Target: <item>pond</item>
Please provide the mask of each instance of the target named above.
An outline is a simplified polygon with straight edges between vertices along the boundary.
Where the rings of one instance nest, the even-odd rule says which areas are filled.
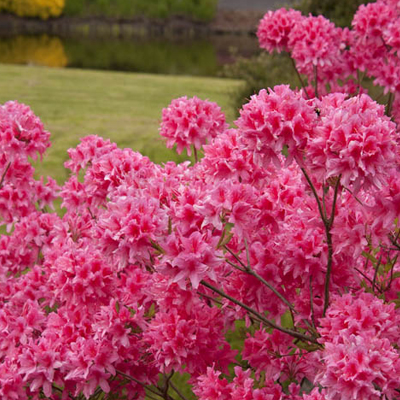
[[[224,65],[233,62],[236,57],[242,56],[247,57],[255,54],[259,51],[257,40],[254,36],[244,35],[224,35],[206,36],[199,39],[193,38],[180,40],[176,39],[150,38],[114,38],[76,37],[71,38],[42,34],[38,35],[17,35],[0,37],[0,63],[36,65],[55,67],[63,67],[106,70],[167,74],[207,76],[217,76]]]

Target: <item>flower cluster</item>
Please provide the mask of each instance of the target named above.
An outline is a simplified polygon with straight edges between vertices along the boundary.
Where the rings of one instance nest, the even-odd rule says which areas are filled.
[[[0,236],[0,399],[8,400],[124,399],[129,400],[185,398],[174,374],[190,375],[188,383],[199,400],[342,400],[399,399],[400,351],[400,262],[400,144],[398,83],[399,11],[398,0],[380,0],[358,10],[351,31],[339,29],[322,17],[303,17],[296,11],[269,12],[261,22],[258,34],[263,49],[288,51],[310,85],[297,91],[284,84],[258,93],[242,108],[235,128],[229,128],[219,107],[214,103],[186,97],[175,100],[164,111],[160,130],[170,148],[176,144],[178,151],[204,148],[204,157],[196,163],[156,165],[146,157],[94,135],[82,139],[65,164],[72,174],[59,190],[54,180],[35,180],[30,158],[41,158],[50,144],[48,131],[28,107],[12,101],[0,107],[0,223],[8,225],[8,233]],[[389,94],[386,110],[349,78],[357,68],[364,70],[372,58],[378,62],[367,69]],[[46,208],[59,195],[63,212],[57,215]]]
[[[160,134],[167,139],[167,147],[171,148],[176,144],[179,155],[185,148],[189,156],[191,153],[191,146],[198,150],[205,144],[207,140],[215,137],[226,129],[225,117],[220,108],[216,103],[202,100],[196,97],[190,98],[183,97],[173,100],[167,108],[163,109],[162,116],[162,122],[160,128]]]

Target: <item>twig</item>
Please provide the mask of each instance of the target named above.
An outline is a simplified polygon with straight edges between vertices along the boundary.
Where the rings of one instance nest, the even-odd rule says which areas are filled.
[[[318,93],[318,69],[317,65],[314,65],[314,69],[315,85],[315,97],[318,98],[319,98]]]
[[[373,292],[375,292],[376,280],[379,268],[381,264],[381,259],[382,261],[383,254],[381,254],[378,261],[377,265],[376,265],[373,279],[372,284],[372,288]]]
[[[389,94],[387,106],[386,111],[386,115],[390,117],[391,116],[392,108],[394,100],[395,95],[391,92]]]
[[[308,183],[317,202],[318,209],[323,223],[324,224],[327,241],[328,249],[328,255],[327,270],[325,280],[324,297],[324,301],[323,316],[325,316],[326,311],[329,305],[329,288],[333,257],[333,251],[332,236],[330,232],[334,222],[336,205],[341,176],[337,177],[337,179],[334,191],[334,196],[332,206],[331,214],[329,220],[324,214],[320,199],[314,186],[307,172],[303,167],[301,169]]]
[[[2,175],[0,183],[0,189],[1,189],[4,183],[5,177],[11,165],[11,160],[7,165]]]
[[[174,384],[171,380],[170,384],[171,388],[175,391],[182,400],[188,400],[180,391]]]
[[[309,283],[310,287],[310,301],[311,317],[314,330],[316,326],[315,321],[314,307],[313,302],[313,296],[312,279],[312,275],[310,275]]]
[[[350,189],[344,186],[342,187],[351,194],[360,205],[364,206],[364,205],[360,199],[356,196],[354,194]]]
[[[393,263],[391,269],[390,277],[389,282],[387,286],[384,290],[385,292],[390,289],[393,280],[394,268],[396,263],[397,263],[398,256],[397,254],[393,260]]]
[[[336,205],[337,198],[341,175],[337,179],[336,185],[335,185],[333,202],[332,206],[331,215],[328,221],[324,221],[328,247],[328,258],[326,275],[325,279],[324,296],[324,301],[323,316],[325,316],[327,309],[329,305],[329,290],[331,273],[332,269],[333,255],[333,249],[332,236],[330,232],[334,222]]]
[[[300,168],[303,173],[310,187],[317,202],[317,204],[321,218],[325,221],[323,210],[321,204],[321,202],[319,198],[315,188],[308,174],[304,168]]]
[[[195,163],[198,163],[199,159],[198,161],[198,153],[196,148],[194,144],[193,147],[194,153]]]
[[[289,58],[290,58],[295,71],[303,89],[305,93],[308,100],[310,99],[310,97],[306,89],[305,83],[304,82],[297,68],[294,60],[289,53]]]
[[[250,313],[254,315],[259,319],[267,326],[271,328],[276,329],[293,337],[303,341],[307,341],[312,343],[319,344],[316,338],[305,335],[299,332],[284,328],[280,326],[269,320],[255,310],[245,304],[234,298],[228,295],[221,290],[204,281],[199,282],[206,287],[217,293],[223,297],[229,300],[235,304],[241,307]]]
[[[250,264],[245,265],[235,253],[225,245],[224,248],[238,260],[244,268],[244,269],[239,268],[231,263],[227,260],[228,263],[241,271],[250,275],[256,278],[271,290],[282,302],[288,306],[291,311],[297,313],[297,312],[292,304],[280,293],[269,283],[256,272],[251,268]],[[246,253],[248,258],[247,262],[249,263],[248,247],[247,242],[245,239]]]
[[[168,400],[173,398],[168,394],[168,393],[170,382],[171,379],[174,374],[174,371],[173,371],[168,375],[164,374],[165,381],[164,386],[163,388],[158,387],[159,390],[162,391],[164,399]]]
[[[127,379],[137,383],[146,389],[150,392],[162,398],[163,397],[161,393],[159,393],[155,390],[150,387],[144,383],[133,377],[122,372],[123,371],[116,370],[117,374],[118,374],[126,378]]]

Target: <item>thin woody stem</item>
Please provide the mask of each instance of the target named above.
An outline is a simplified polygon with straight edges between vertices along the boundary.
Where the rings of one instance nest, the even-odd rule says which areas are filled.
[[[318,98],[319,98],[318,93],[318,68],[315,64],[314,67],[314,71],[315,87],[315,97]]]
[[[178,395],[182,400],[188,400],[180,391],[174,384],[171,380],[169,384],[170,386]]]
[[[242,269],[232,263],[228,260],[226,260],[229,264],[235,268],[256,278],[271,290],[284,304],[288,306],[291,311],[297,314],[297,312],[292,304],[280,293],[269,283],[256,272],[251,268],[250,264],[245,265],[235,253],[225,245],[224,248],[232,255],[238,260],[243,267]],[[248,258],[248,254],[247,241],[246,243],[246,253]]]
[[[144,383],[133,377],[124,373],[121,371],[117,370],[116,372],[123,377],[136,383],[137,383],[146,389],[150,392],[160,397],[163,397],[162,394],[153,389]]]
[[[198,153],[196,148],[193,144],[193,151],[196,164],[197,162],[198,164],[199,159],[198,161]]]
[[[317,202],[318,209],[321,217],[325,225],[326,218],[325,220],[325,218],[323,210],[321,203],[321,201],[319,198],[315,188],[307,172],[304,168],[300,168],[303,173],[310,187]]]
[[[324,224],[327,241],[328,251],[328,255],[327,268],[325,280],[324,293],[324,301],[323,316],[325,316],[327,309],[329,305],[329,290],[331,273],[332,269],[333,253],[333,249],[332,236],[330,232],[334,222],[336,205],[340,182],[341,174],[337,179],[335,186],[331,214],[329,218],[326,216],[323,210],[322,205],[316,190],[307,172],[303,167],[301,169],[310,187],[317,202],[318,209],[323,223]]]
[[[395,95],[391,92],[389,94],[387,106],[386,111],[386,115],[390,117],[392,112],[392,108],[394,100]]]
[[[379,268],[380,267],[383,255],[384,254],[381,254],[378,261],[377,265],[376,265],[373,279],[372,284],[372,288],[373,292],[375,292],[376,280]]]
[[[341,174],[337,179],[334,191],[334,195],[331,213],[330,218],[326,221],[325,219],[324,222],[327,240],[328,250],[328,256],[327,269],[325,278],[324,297],[324,301],[323,316],[325,316],[327,308],[329,307],[329,299],[330,295],[329,291],[330,283],[330,279],[332,270],[333,254],[333,249],[332,236],[330,231],[332,227],[334,222],[336,205]]]
[[[274,329],[276,329],[293,337],[302,341],[310,342],[315,344],[319,344],[315,337],[308,336],[299,332],[284,328],[278,325],[272,321],[267,319],[261,314],[255,310],[245,304],[234,298],[228,295],[221,290],[204,281],[200,281],[202,285],[217,293],[223,297],[229,300],[235,304],[241,307],[258,318],[264,325]]]
[[[310,99],[310,97],[306,89],[306,87],[302,77],[301,76],[297,68],[294,60],[289,53],[289,58],[290,58],[294,69],[299,80],[304,91],[306,95],[307,99]]]
[[[11,162],[9,162],[6,167],[2,175],[0,182],[0,189],[1,189],[4,183],[5,177],[11,165]]]
[[[313,326],[314,330],[316,326],[315,321],[314,307],[313,302],[313,294],[312,279],[312,275],[310,275],[310,283],[309,281],[310,287],[310,300],[311,318]]]

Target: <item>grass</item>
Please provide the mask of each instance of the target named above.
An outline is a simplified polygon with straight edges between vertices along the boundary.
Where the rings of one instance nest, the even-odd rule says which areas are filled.
[[[161,163],[170,160],[181,162],[187,158],[183,155],[179,156],[172,150],[166,149],[158,133],[158,129],[162,110],[174,98],[186,95],[190,97],[195,95],[201,98],[217,102],[225,112],[230,123],[234,120],[235,111],[231,101],[232,94],[242,85],[242,81],[225,79],[124,73],[52,68],[0,65],[0,104],[10,100],[17,100],[29,105],[51,133],[52,146],[48,151],[43,163],[37,166],[37,173],[51,176],[61,183],[68,177],[68,171],[64,169],[63,162],[67,160],[67,149],[76,146],[81,138],[90,134],[96,134],[114,141],[121,147],[129,147],[150,157],[154,162]]]

